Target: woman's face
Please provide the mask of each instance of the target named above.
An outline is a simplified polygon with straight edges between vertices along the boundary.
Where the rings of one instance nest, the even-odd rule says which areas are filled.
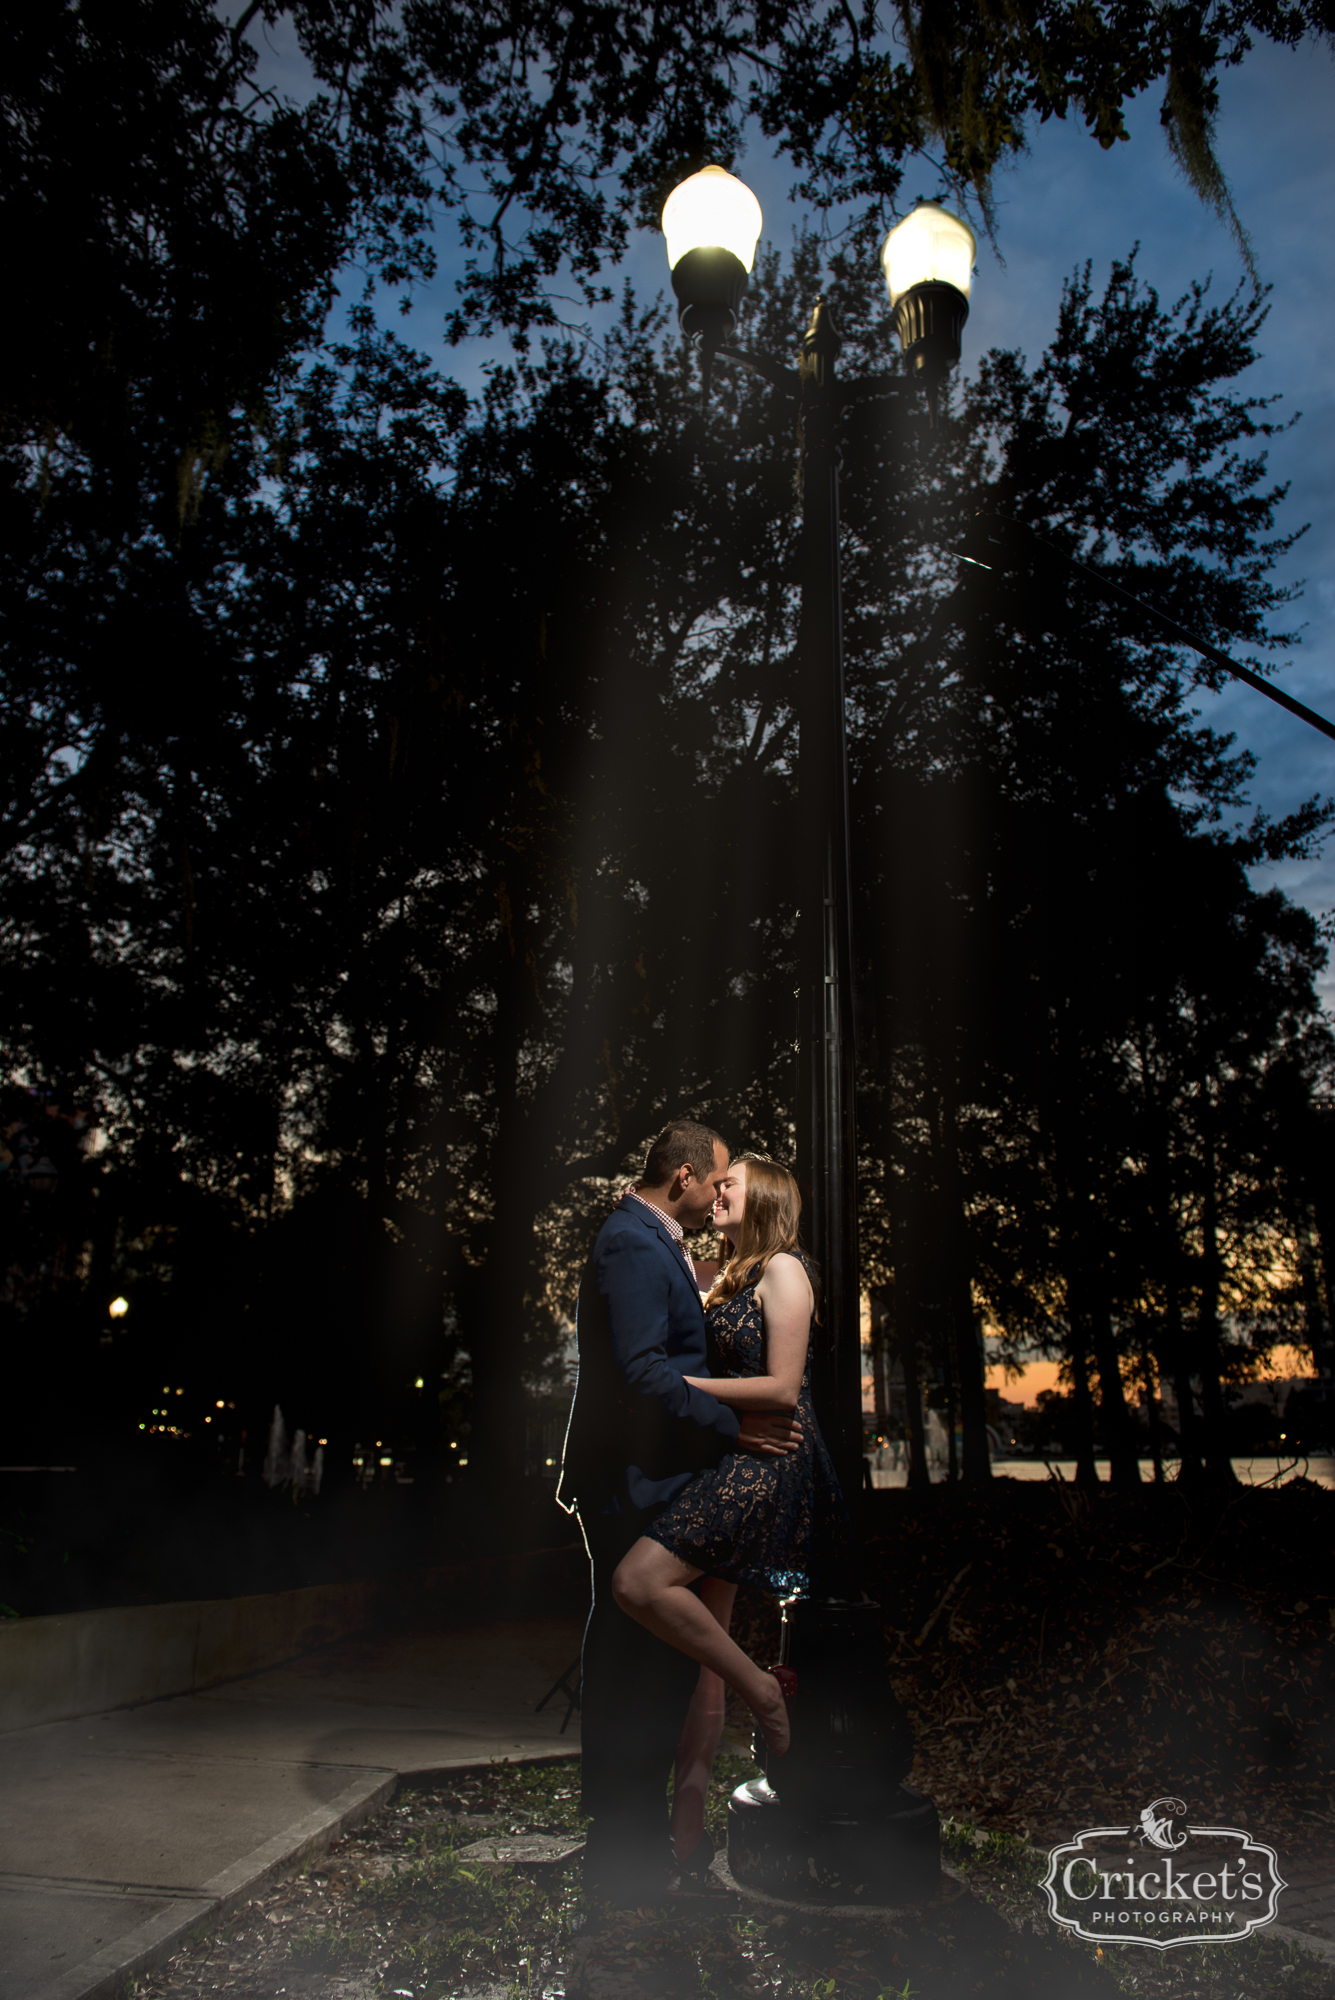
[[[730,1166],[719,1185],[712,1216],[717,1228],[734,1243],[740,1228],[745,1205],[746,1166],[743,1161]]]

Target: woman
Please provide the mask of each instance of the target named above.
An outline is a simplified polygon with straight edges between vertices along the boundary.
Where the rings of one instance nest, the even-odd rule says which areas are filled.
[[[746,1152],[730,1165],[713,1213],[731,1251],[706,1300],[712,1344],[724,1374],[684,1379],[737,1409],[796,1409],[803,1435],[799,1452],[779,1459],[734,1453],[695,1477],[629,1551],[612,1577],[612,1590],[620,1607],[665,1641],[699,1661],[703,1670],[678,1753],[673,1829],[678,1864],[685,1875],[703,1874],[713,1849],[703,1829],[704,1794],[723,1722],[724,1685],[734,1687],[757,1717],[771,1757],[781,1757],[789,1744],[788,1706],[797,1678],[785,1668],[764,1672],[736,1645],[727,1632],[738,1583],[746,1582],[785,1596],[806,1594],[818,1532],[830,1525],[849,1532],[836,1477],[817,1425],[810,1390],[809,1348],[816,1310],[811,1267],[799,1245],[800,1193],[789,1170],[760,1155]],[[703,1578],[699,1596],[689,1586]]]

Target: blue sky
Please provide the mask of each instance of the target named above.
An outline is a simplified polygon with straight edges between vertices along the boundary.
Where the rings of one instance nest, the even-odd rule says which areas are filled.
[[[1325,245],[1335,210],[1335,63],[1324,47],[1311,44],[1295,51],[1262,46],[1224,82],[1217,148],[1272,297],[1259,360],[1242,383],[1251,393],[1284,397],[1275,415],[1303,412],[1298,426],[1270,446],[1271,470],[1290,489],[1277,523],[1286,531],[1312,524],[1279,573],[1285,583],[1305,582],[1304,595],[1277,627],[1303,625],[1302,642],[1289,657],[1275,654],[1275,681],[1335,720],[1335,277]],[[1242,274],[1242,260],[1228,230],[1189,190],[1167,155],[1154,100],[1141,103],[1130,118],[1131,141],[1104,154],[1077,126],[1049,124],[1034,135],[1032,154],[1002,183],[999,234],[1005,269],[983,249],[966,341],[974,356],[991,346],[1017,346],[1036,358],[1051,333],[1064,275],[1084,256],[1093,257],[1096,273],[1140,241],[1139,273],[1168,301],[1211,272],[1218,292],[1227,293]],[[1232,730],[1260,759],[1252,797],[1277,817],[1314,792],[1335,793],[1335,745],[1249,689],[1236,684],[1216,697],[1202,690],[1198,707],[1217,729]],[[1334,840],[1315,860],[1254,871],[1257,882],[1274,882],[1319,914],[1335,908]],[[1328,1005],[1335,999],[1334,974],[1323,984]]]
[[[1261,278],[1273,288],[1261,357],[1242,383],[1251,393],[1284,397],[1274,416],[1302,412],[1301,423],[1270,446],[1271,471],[1291,489],[1278,518],[1282,530],[1311,526],[1280,572],[1283,582],[1305,584],[1303,599],[1276,625],[1303,626],[1302,643],[1288,656],[1274,655],[1275,680],[1320,712],[1335,718],[1335,276],[1328,244],[1335,211],[1335,63],[1326,47],[1311,41],[1296,51],[1263,44],[1223,80],[1217,149],[1255,248]],[[1035,361],[1052,335],[1063,281],[1075,265],[1090,257],[1097,279],[1138,241],[1140,275],[1169,302],[1212,273],[1217,296],[1229,293],[1244,271],[1230,232],[1187,186],[1167,154],[1154,91],[1129,112],[1130,140],[1104,153],[1075,120],[1035,128],[1030,153],[998,183],[998,256],[982,245],[965,343],[965,371],[990,347],[1017,347]],[[1252,799],[1277,817],[1313,793],[1335,793],[1335,745],[1241,684],[1218,695],[1199,693],[1200,712],[1259,756]],[[437,238],[441,271],[404,320],[386,299],[386,319],[470,390],[479,388],[497,344],[474,342],[446,351],[440,329],[453,295],[454,267],[447,224]],[[757,140],[737,166],[763,202],[766,238],[785,247],[802,217],[787,199],[787,175]],[[1335,909],[1334,838],[1314,860],[1255,871],[1258,882],[1274,881],[1319,915]],[[283,21],[260,42],[265,80],[303,96],[303,70]],[[644,297],[667,287],[662,238],[649,234],[634,246],[623,270]],[[909,173],[904,200],[936,194],[930,175]],[[1323,985],[1328,1004],[1335,1003],[1335,970]]]

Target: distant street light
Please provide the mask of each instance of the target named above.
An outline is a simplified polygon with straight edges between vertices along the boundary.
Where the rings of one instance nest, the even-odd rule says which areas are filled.
[[[710,165],[673,190],[662,216],[681,327],[700,344],[705,406],[715,354],[747,367],[793,399],[798,407],[803,518],[797,688],[799,810],[806,867],[798,888],[801,1013],[797,1162],[809,1242],[823,1279],[823,1337],[812,1361],[822,1428],[851,1502],[862,1483],[861,1350],[857,1231],[847,750],[842,642],[838,460],[839,421],[846,406],[873,398],[904,397],[910,383],[904,372],[845,383],[835,378],[841,339],[825,299],[817,299],[795,368],[728,345],[763,225],[759,203],[737,177]],[[810,1894],[812,1874],[835,1900],[903,1901],[929,1892],[939,1876],[938,1824],[932,1803],[900,1790],[913,1756],[912,1734],[885,1677],[880,1606],[829,1595],[784,1606],[784,1657],[800,1669],[794,1740],[775,1793],[764,1781],[739,1787],[729,1809],[729,1855],[735,1876],[778,1895]],[[959,357],[976,244],[968,225],[936,204],[922,204],[888,236],[881,257],[907,368],[924,386],[933,424],[941,383]],[[826,1591],[852,1588],[846,1579],[819,1578]]]
[[[123,1297],[118,1297],[108,1306],[108,1315],[113,1322],[118,1322],[129,1311],[129,1302]],[[113,1335],[111,1331],[105,1331],[99,1337],[99,1344],[103,1346],[111,1346],[113,1342]]]

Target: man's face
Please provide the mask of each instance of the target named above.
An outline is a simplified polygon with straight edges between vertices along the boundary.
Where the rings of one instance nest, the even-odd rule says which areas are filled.
[[[729,1163],[729,1151],[720,1141],[714,1141],[714,1167],[706,1179],[698,1181],[692,1171],[683,1189],[683,1199],[678,1218],[687,1230],[703,1227],[710,1220],[720,1184],[727,1174]]]

